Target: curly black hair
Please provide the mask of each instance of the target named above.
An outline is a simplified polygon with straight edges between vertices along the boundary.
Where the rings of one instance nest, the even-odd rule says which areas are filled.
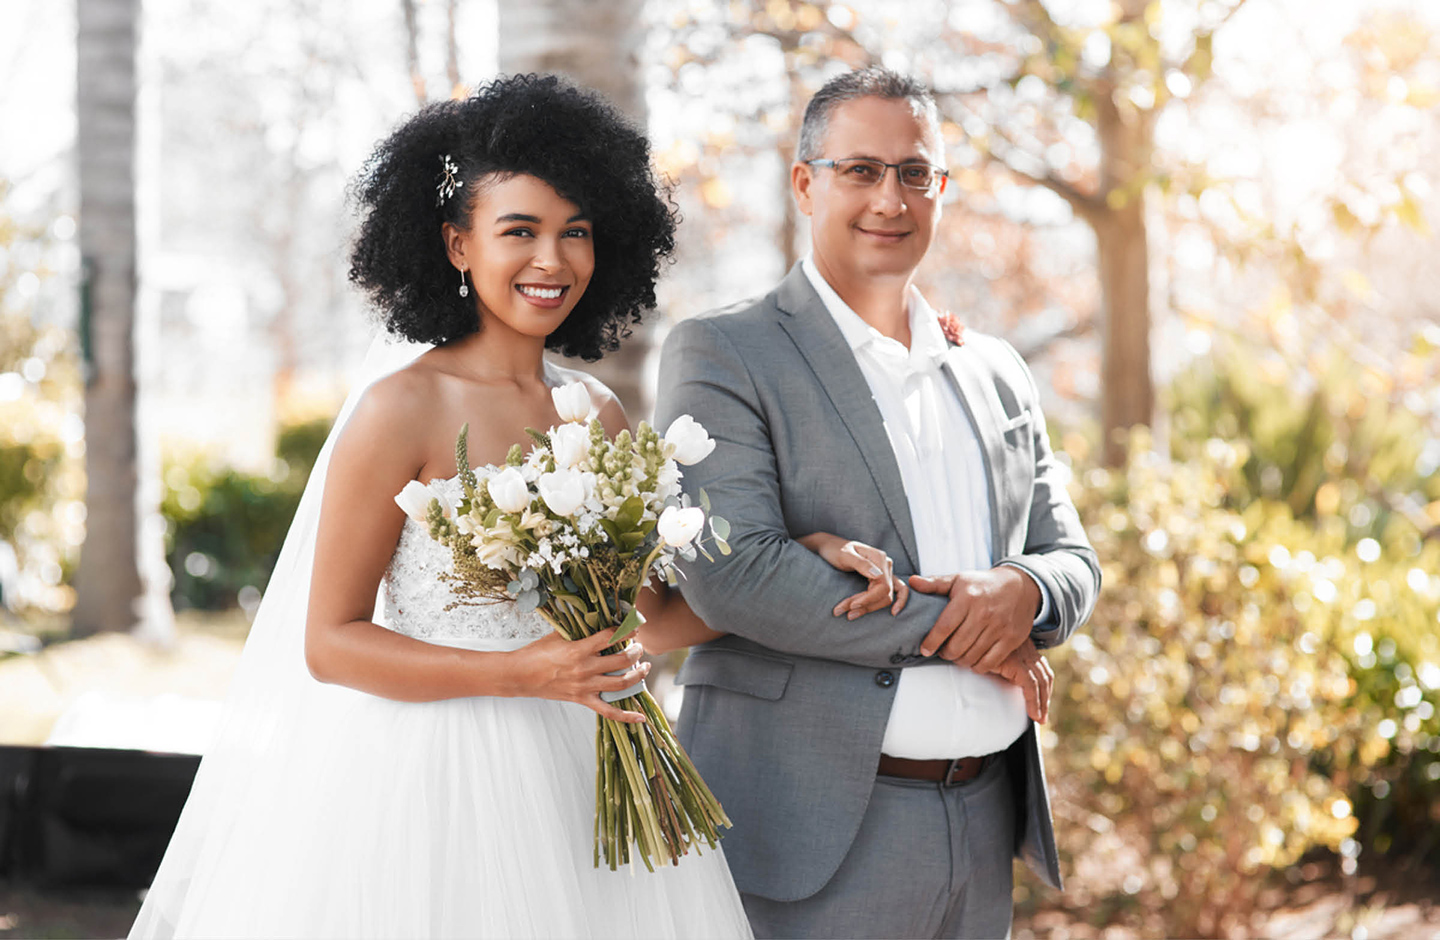
[[[601,96],[558,78],[531,74],[499,78],[478,88],[471,97],[427,105],[378,145],[353,184],[352,194],[363,216],[351,257],[349,279],[367,294],[389,332],[416,342],[444,343],[474,332],[480,327],[473,300],[458,296],[456,271],[447,256],[440,227],[446,221],[468,231],[473,198],[487,180],[528,174],[542,180],[582,210],[593,224],[595,268],[590,284],[570,315],[546,340],[546,348],[593,362],[612,349],[656,302],[655,287],[661,261],[673,253],[676,217],[668,190],[653,174],[647,138]],[[465,184],[456,195],[437,206],[437,188],[445,154],[455,163]]]

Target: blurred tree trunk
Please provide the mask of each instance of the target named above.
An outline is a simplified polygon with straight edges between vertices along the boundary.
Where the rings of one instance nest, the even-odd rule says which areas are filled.
[[[603,94],[644,132],[648,124],[640,52],[643,39],[644,0],[611,0],[602,4],[588,0],[531,0],[508,2],[499,3],[499,64],[501,73],[559,73]],[[633,327],[633,333],[618,350],[596,363],[572,362],[566,364],[585,369],[604,381],[620,398],[632,423],[650,415],[652,404],[646,376],[646,364],[653,345],[653,315],[644,323]]]
[[[1121,433],[1135,425],[1152,425],[1155,398],[1151,370],[1150,338],[1151,325],[1148,239],[1144,199],[1153,152],[1153,113],[1132,108],[1123,112],[1115,99],[1115,89],[1104,82],[1096,99],[1095,125],[1100,146],[1100,198],[1083,216],[1095,232],[1103,315],[1101,416],[1103,461],[1109,466],[1121,466],[1128,451]],[[1142,9],[1130,12],[1136,18],[1144,14]]]
[[[419,30],[415,0],[401,0],[406,36],[406,60],[414,94],[418,105],[422,106],[428,102],[428,96],[425,79],[419,63]]]
[[[73,633],[81,636],[103,631],[126,631],[141,622],[145,591],[140,571],[139,452],[136,423],[137,395],[135,344],[137,282],[137,225],[135,199],[136,58],[140,0],[77,0],[77,140],[80,198],[79,240],[82,257],[81,343],[86,362],[85,425],[87,492],[86,537],[76,578],[77,601],[73,614]]]
[[[451,96],[456,95],[461,87],[462,79],[459,62],[459,54],[456,28],[458,0],[447,0],[446,11],[446,70],[449,83]]]

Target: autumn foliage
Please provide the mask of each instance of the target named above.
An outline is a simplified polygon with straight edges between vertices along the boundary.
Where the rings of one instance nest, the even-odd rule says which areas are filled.
[[[1049,756],[1062,851],[1069,854],[1073,888],[1058,903],[1097,918],[1178,936],[1210,936],[1246,929],[1268,871],[1290,865],[1311,849],[1327,848],[1350,860],[1385,832],[1435,824],[1440,808],[1440,718],[1440,642],[1436,639],[1440,593],[1440,544],[1413,539],[1351,541],[1344,521],[1296,517],[1285,500],[1253,495],[1244,471],[1252,455],[1246,445],[1213,438],[1182,462],[1154,453],[1147,435],[1135,434],[1123,469],[1085,471],[1071,488],[1104,567],[1104,590],[1089,627],[1053,657],[1058,678]],[[1362,801],[1367,815],[1384,817],[1361,833],[1355,806]],[[1409,800],[1381,814],[1376,794]]]

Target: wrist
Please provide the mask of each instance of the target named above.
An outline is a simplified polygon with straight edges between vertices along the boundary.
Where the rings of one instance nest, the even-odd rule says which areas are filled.
[[[1036,579],[1023,569],[1015,565],[1005,564],[1000,567],[1012,574],[1017,580],[1017,589],[1020,593],[1019,607],[1026,615],[1029,621],[1033,622],[1043,608],[1044,596]]]
[[[829,564],[835,567],[839,566],[840,552],[848,540],[827,532],[815,532],[796,540],[808,549],[814,552]]]
[[[524,648],[517,650],[492,653],[487,657],[489,669],[483,670],[482,674],[488,673],[488,685],[490,689],[486,694],[498,697],[519,697],[527,694],[527,690]]]

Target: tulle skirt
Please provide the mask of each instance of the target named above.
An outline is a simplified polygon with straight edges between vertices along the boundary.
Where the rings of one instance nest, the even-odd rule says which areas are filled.
[[[327,686],[317,692],[284,738],[306,744],[265,754],[244,788],[227,788],[228,800],[244,802],[218,815],[225,831],[209,832],[182,872],[168,855],[154,889],[130,936],[229,937],[749,937],[749,927],[721,851],[706,849],[662,870],[596,868],[593,863],[595,713],[577,704],[525,698],[467,698],[428,703],[403,703]]]

